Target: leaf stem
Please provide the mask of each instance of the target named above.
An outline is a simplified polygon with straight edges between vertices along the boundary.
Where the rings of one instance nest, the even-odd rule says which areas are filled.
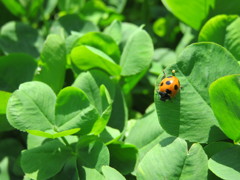
[[[70,145],[66,139],[65,137],[61,137],[61,138],[65,144],[66,146],[70,146]]]

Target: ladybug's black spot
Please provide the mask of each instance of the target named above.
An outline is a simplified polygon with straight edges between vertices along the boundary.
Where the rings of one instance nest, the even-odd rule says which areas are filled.
[[[159,85],[162,86],[163,86],[164,83],[163,82]]]
[[[171,94],[173,92],[171,90],[167,89],[166,88],[166,92],[167,94]]]
[[[173,82],[170,81],[167,81],[166,84],[169,85]]]
[[[178,90],[178,85],[175,85],[174,88],[176,90]]]

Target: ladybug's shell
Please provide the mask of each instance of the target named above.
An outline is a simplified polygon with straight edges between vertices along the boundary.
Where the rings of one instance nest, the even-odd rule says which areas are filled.
[[[159,92],[165,93],[169,95],[171,98],[175,96],[178,92],[180,88],[180,83],[177,77],[173,76],[170,76],[165,78],[160,82],[159,87]]]

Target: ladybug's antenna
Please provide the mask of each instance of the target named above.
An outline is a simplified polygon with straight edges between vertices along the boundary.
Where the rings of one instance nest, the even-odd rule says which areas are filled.
[[[164,70],[163,71],[163,75],[162,79],[164,79],[166,76],[166,74]]]

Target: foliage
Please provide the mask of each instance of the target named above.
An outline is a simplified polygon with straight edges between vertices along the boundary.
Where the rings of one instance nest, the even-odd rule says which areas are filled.
[[[240,175],[239,159],[240,121],[240,66],[239,1],[209,0],[190,1],[164,0],[136,0],[132,1],[120,0],[50,0],[37,0],[33,1],[21,0],[1,0],[0,37],[0,179],[29,179],[44,180],[87,179],[113,180],[136,179],[142,180],[161,179],[239,179]],[[180,80],[181,88],[178,94],[170,100],[165,102],[161,101],[157,92],[164,71],[168,76],[175,69],[175,76]]]

